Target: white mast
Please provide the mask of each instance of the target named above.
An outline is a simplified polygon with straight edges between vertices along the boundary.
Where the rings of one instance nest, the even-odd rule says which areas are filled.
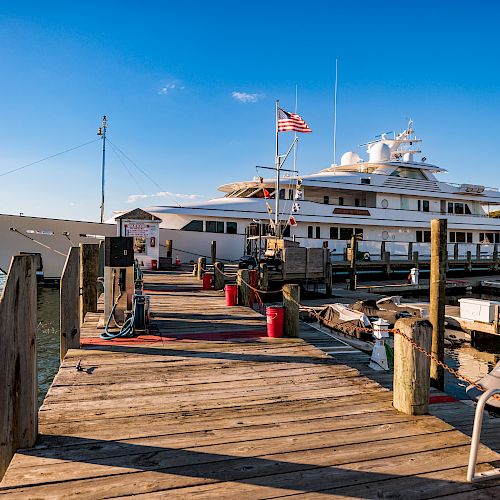
[[[279,101],[277,98],[276,103],[276,139],[275,162],[276,175],[275,190],[275,214],[274,218],[275,226],[275,236],[279,239],[281,235],[281,230],[279,220],[279,199],[280,177],[280,160],[279,153],[278,130],[278,117]]]
[[[337,164],[336,157],[336,146],[337,124],[337,101],[338,79],[338,58],[335,61],[335,74],[334,97],[334,119],[333,142],[333,162],[334,168]]]

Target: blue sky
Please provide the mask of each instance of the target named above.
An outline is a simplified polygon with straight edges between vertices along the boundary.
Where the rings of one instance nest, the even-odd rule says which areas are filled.
[[[0,6],[0,94],[2,114],[0,144],[0,213],[97,220],[99,213],[100,183],[100,141],[6,176],[2,173],[94,139],[102,113],[108,115],[110,140],[156,181],[152,182],[122,157],[130,174],[111,148],[108,152],[106,215],[117,209],[187,201],[187,196],[212,197],[221,183],[253,178],[256,165],[272,165],[274,150],[274,99],[279,98],[284,109],[293,109],[296,83],[299,89],[299,112],[314,131],[301,137],[298,167],[303,174],[327,167],[332,161],[332,111],[335,58],[339,58],[338,150],[342,153],[386,130],[402,130],[411,116],[428,160],[450,170],[443,180],[500,185],[498,151],[500,98],[499,29],[500,7],[493,1],[470,2],[454,1],[412,3],[311,1],[307,2],[127,2],[27,2]],[[292,137],[281,134],[282,145]],[[161,191],[173,195],[153,196]]]

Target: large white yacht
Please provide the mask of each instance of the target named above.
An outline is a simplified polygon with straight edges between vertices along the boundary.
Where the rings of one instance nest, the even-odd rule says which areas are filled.
[[[491,217],[490,212],[500,207],[500,194],[497,189],[478,185],[443,182],[436,177],[447,171],[426,161],[419,147],[421,140],[416,138],[411,121],[406,130],[398,134],[384,134],[366,144],[365,160],[356,151],[343,154],[340,163],[308,175],[300,175],[282,170],[279,185],[279,217],[276,217],[275,178],[256,177],[251,180],[230,183],[219,186],[222,196],[205,202],[186,203],[181,206],[158,206],[145,209],[162,219],[160,227],[160,243],[172,239],[174,255],[184,262],[194,260],[199,256],[210,256],[210,241],[217,241],[217,256],[222,259],[235,260],[250,250],[248,243],[275,232],[275,219],[281,220],[280,228],[285,238],[293,238],[305,247],[328,246],[333,259],[342,258],[344,250],[353,233],[360,237],[359,250],[372,256],[380,255],[382,245],[393,257],[408,255],[409,247],[424,257],[430,254],[430,221],[434,218],[448,218],[448,253],[454,252],[453,245],[458,243],[459,255],[464,257],[468,250],[475,254],[479,243],[482,256],[491,255],[495,243],[500,243],[500,219]],[[113,219],[104,224],[0,214],[0,270],[6,270],[12,254],[21,251],[42,253],[45,276],[59,277],[69,246],[95,240],[92,236],[117,234]],[[166,256],[165,246],[161,246],[160,257]]]
[[[343,255],[343,250],[353,234],[359,235],[361,251],[373,254],[380,253],[381,243],[394,255],[406,255],[410,241],[414,251],[429,255],[430,221],[434,218],[448,218],[449,244],[458,243],[460,256],[469,251],[475,252],[477,243],[482,243],[481,252],[492,253],[494,243],[500,243],[500,219],[489,217],[490,212],[500,206],[500,194],[497,189],[478,185],[443,182],[435,176],[447,171],[427,162],[418,146],[422,140],[416,138],[411,121],[407,129],[398,134],[383,134],[365,145],[367,158],[363,160],[357,152],[345,152],[339,165],[334,165],[309,175],[281,177],[279,195],[282,230],[285,237],[293,238],[303,246],[328,246],[333,255]],[[192,203],[182,206],[152,207],[147,210],[162,218],[162,227],[177,230],[178,236],[174,240],[174,247],[200,253],[199,242],[205,239],[205,254],[210,240],[216,240],[223,245],[221,255],[227,258],[237,258],[245,249],[245,235],[256,235],[260,231],[265,234],[274,234],[273,213],[275,202],[275,178],[264,179],[256,177],[252,180],[228,183],[218,187],[224,196],[201,203]],[[195,247],[190,245],[193,233],[198,233]]]

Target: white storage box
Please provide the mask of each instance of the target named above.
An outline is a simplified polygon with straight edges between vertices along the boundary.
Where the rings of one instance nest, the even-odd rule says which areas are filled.
[[[495,306],[500,306],[500,302],[496,301],[476,299],[472,298],[459,299],[460,307],[460,316],[464,319],[477,321],[487,323],[492,323],[495,319]]]

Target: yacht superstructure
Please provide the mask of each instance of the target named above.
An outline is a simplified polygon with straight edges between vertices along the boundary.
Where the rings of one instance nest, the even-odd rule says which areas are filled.
[[[478,185],[441,182],[435,175],[447,172],[438,166],[428,163],[418,147],[422,141],[415,135],[411,121],[404,131],[396,135],[383,134],[365,145],[368,157],[365,161],[355,152],[347,152],[342,157],[340,165],[334,165],[310,175],[282,177],[279,192],[281,229],[285,237],[292,238],[309,247],[326,246],[335,254],[340,255],[353,234],[359,235],[361,251],[372,253],[379,253],[381,243],[386,241],[386,249],[396,254],[412,242],[415,250],[424,255],[429,254],[430,230],[431,218],[448,218],[449,244],[459,243],[461,255],[474,250],[477,243],[482,243],[482,251],[492,250],[494,244],[500,242],[500,219],[489,217],[489,212],[500,205],[500,194],[497,189]],[[218,188],[225,196],[200,203],[186,204],[182,207],[150,207],[149,211],[162,218],[162,227],[190,233],[205,233],[208,241],[232,234],[234,243],[224,257],[235,258],[244,252],[245,235],[271,235],[276,232],[269,209],[269,198],[275,198],[275,180],[256,177],[252,180],[225,184]]]

